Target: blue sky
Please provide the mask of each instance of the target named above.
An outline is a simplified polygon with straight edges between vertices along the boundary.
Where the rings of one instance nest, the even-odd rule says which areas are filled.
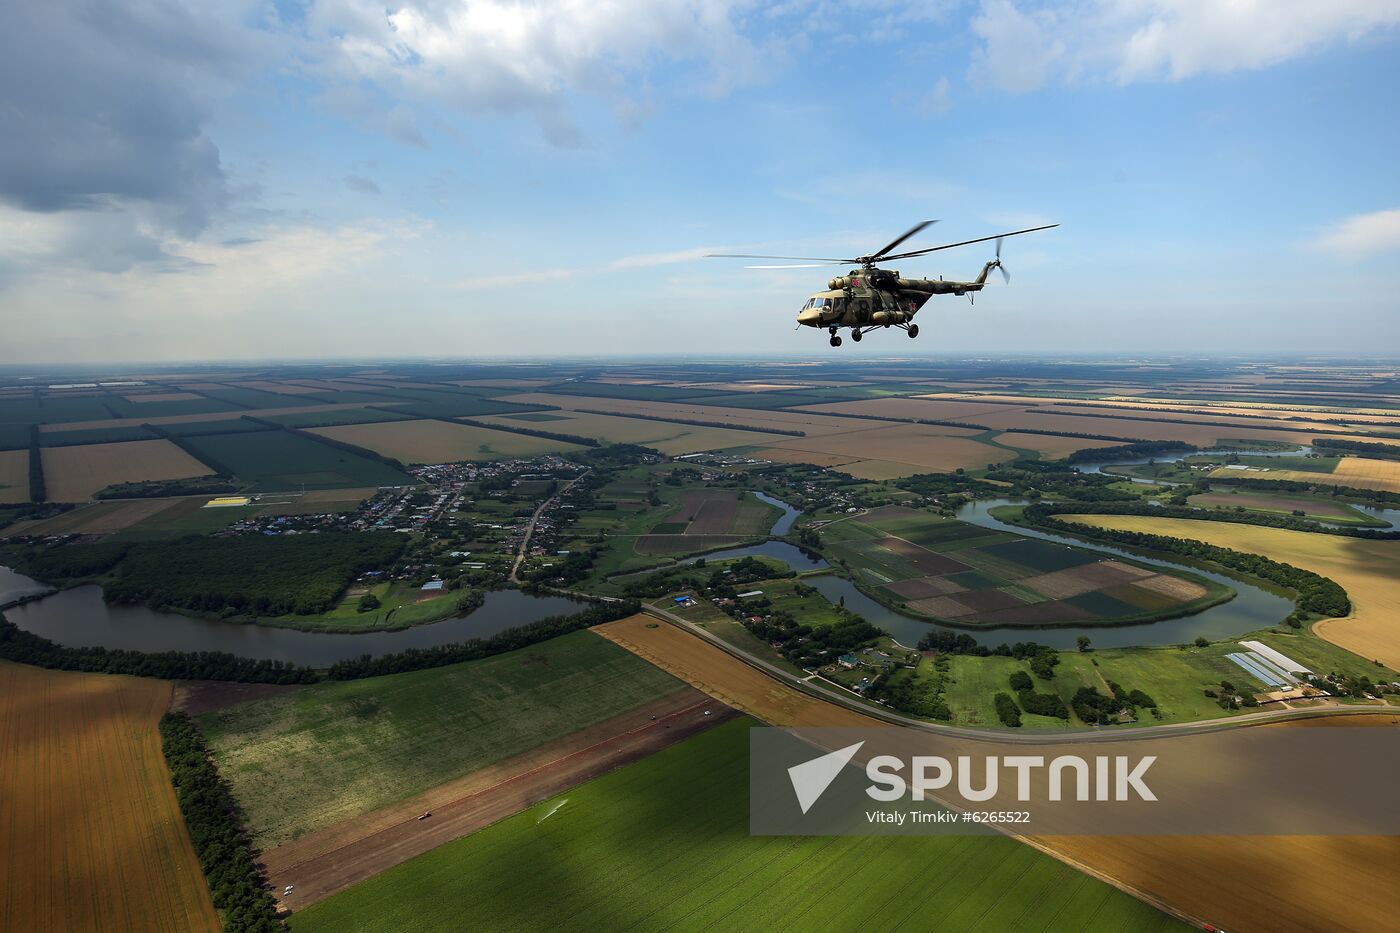
[[[873,249],[920,219],[939,218],[910,248],[1054,221],[1062,228],[1006,242],[1012,287],[991,286],[977,303],[938,298],[922,312],[920,341],[868,340],[852,353],[1384,353],[1400,345],[1400,0],[1088,0],[1054,5],[1015,0],[965,2],[633,0],[210,3],[140,0],[114,7],[67,0],[17,11],[0,51],[0,315],[7,324],[0,362],[675,352],[787,356],[831,353],[819,333],[792,333],[794,311],[828,274],[819,270],[745,271],[743,262],[699,258],[710,250],[849,255]],[[971,277],[991,251],[975,245],[900,264],[905,275]]]

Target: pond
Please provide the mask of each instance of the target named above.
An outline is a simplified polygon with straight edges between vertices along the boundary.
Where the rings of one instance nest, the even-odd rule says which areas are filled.
[[[487,592],[484,604],[469,615],[397,631],[358,633],[311,632],[249,624],[237,624],[156,611],[146,607],[110,605],[103,601],[100,586],[90,585],[69,589],[5,611],[6,617],[21,628],[66,646],[94,646],[145,651],[221,651],[248,658],[276,660],[317,667],[366,654],[377,656],[413,648],[426,648],[492,635],[554,615],[570,614],[582,608],[582,603],[561,597],[532,595],[516,590]],[[47,588],[21,575],[0,567],[0,591],[39,591]]]

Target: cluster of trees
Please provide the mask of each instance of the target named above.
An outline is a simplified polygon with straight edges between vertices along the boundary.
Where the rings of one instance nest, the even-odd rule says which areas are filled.
[[[786,659],[800,667],[807,668],[830,662],[835,657],[870,645],[884,633],[858,615],[842,610],[842,617],[832,625],[812,626],[799,622],[787,612],[774,612],[761,621],[753,621],[740,611],[742,622],[756,637],[776,646]]]
[[[994,697],[994,704],[997,715],[1002,724],[1009,727],[1020,727],[1022,723],[1020,710],[1015,701],[1010,695],[1004,692],[997,692]]]
[[[97,647],[74,648],[60,645],[21,629],[0,615],[0,658],[50,669],[189,680],[214,680],[251,683],[292,684],[316,682],[319,678],[313,668],[296,666],[278,661],[249,659],[221,652],[166,652],[154,653]]]
[[[239,486],[228,479],[208,478],[179,479],[116,484],[107,487],[95,494],[96,498],[105,500],[133,498],[158,498],[190,495],[215,495],[236,492]]]
[[[278,918],[275,900],[265,888],[266,882],[256,863],[252,840],[244,826],[241,810],[216,768],[196,722],[185,712],[173,712],[164,714],[159,725],[165,759],[171,773],[176,796],[202,868],[214,906],[220,911],[226,933],[261,933],[286,929]]]
[[[635,614],[641,607],[634,601],[596,603],[576,614],[551,616],[528,625],[510,629],[491,637],[374,657],[366,655],[332,664],[326,674],[330,680],[350,680],[443,666],[487,657],[535,644],[561,635]]]
[[[1002,466],[985,474],[988,479],[1010,484],[1010,488],[1004,488],[1000,493],[1016,497],[1037,499],[1046,494],[1081,502],[1121,502],[1136,501],[1140,498],[1132,493],[1112,488],[1122,478],[1099,473],[1082,473],[1069,467],[1066,461],[1017,461],[1012,465]]]
[[[760,580],[795,577],[797,573],[790,568],[778,569],[752,556],[748,556],[713,569],[709,568],[705,559],[700,557],[694,564],[668,567],[628,584],[623,591],[628,597],[641,598],[660,596],[688,586],[704,591],[717,598],[734,598],[738,586]]]
[[[37,520],[54,516],[75,508],[73,503],[56,503],[47,501],[40,503],[18,503],[10,505],[0,505],[0,529],[13,522],[24,519]]]
[[[1161,518],[1173,518],[1246,524],[1352,537],[1387,540],[1400,539],[1400,531],[1326,525],[1294,515],[1246,510],[1242,507],[1231,509],[1203,509],[1180,505],[1156,505],[1136,499],[1130,502],[1108,504],[1058,503],[1036,507],[1059,514],[1106,514],[1147,516]]]
[[[7,565],[23,573],[48,581],[64,581],[104,573],[118,564],[126,555],[131,545],[126,543],[108,542],[83,544],[33,545],[15,542],[0,547],[0,558]]]
[[[29,501],[37,503],[44,502],[47,498],[45,479],[42,461],[40,429],[38,424],[30,424],[29,429],[29,446],[28,469]]]
[[[1375,490],[1346,486],[1290,480],[1268,479],[1260,477],[1232,476],[1228,477],[1212,477],[1208,486],[1230,486],[1274,492],[1312,492],[1330,495],[1336,498],[1360,499],[1377,505],[1388,506],[1400,504],[1400,493],[1383,490]]]
[[[1313,572],[1258,555],[1209,544],[1196,540],[1139,532],[1106,529],[1060,521],[1051,513],[1067,511],[1063,504],[1036,504],[1026,508],[1023,515],[1034,524],[1052,531],[1110,541],[1134,547],[1175,554],[1218,564],[1229,569],[1261,578],[1296,592],[1298,609],[1329,617],[1342,617],[1350,612],[1350,602],[1345,590],[1334,581]]]
[[[945,692],[949,677],[949,660],[946,655],[935,659],[933,676],[927,679],[914,676],[894,676],[902,672],[894,670],[883,672],[875,681],[869,693],[870,697],[884,702],[892,708],[913,715],[943,721],[951,721],[952,712],[945,699]]]
[[[403,536],[390,534],[330,532],[303,536],[189,537],[169,542],[145,542],[129,545],[113,580],[104,586],[104,597],[112,602],[233,615],[312,614],[332,610],[355,575],[391,565],[404,548]],[[60,550],[97,547],[105,545],[68,545]]]
[[[1134,715],[1139,707],[1156,708],[1156,702],[1141,690],[1126,691],[1114,681],[1107,681],[1112,695],[1105,695],[1092,687],[1081,687],[1072,698],[1071,705],[1076,715],[1085,723],[1110,724],[1125,712]]]
[[[1063,700],[1056,694],[1035,692],[1032,678],[1025,671],[1016,671],[1009,678],[1010,687],[1015,692],[1021,707],[1026,713],[1053,717],[1068,720],[1068,710]]]
[[[1138,441],[1109,447],[1084,449],[1073,452],[1066,459],[1071,463],[1100,460],[1135,459],[1143,457],[1152,457],[1164,453],[1184,453],[1198,450],[1196,446],[1180,441]]]
[[[1380,457],[1393,459],[1400,456],[1400,447],[1392,444],[1341,439],[1315,438],[1312,442],[1313,448],[1317,450],[1332,450],[1356,453],[1362,453]]]
[[[1035,642],[1018,642],[1014,644],[1003,643],[994,648],[983,646],[969,634],[940,629],[931,629],[919,641],[917,647],[921,650],[953,655],[990,656],[1011,657],[1029,662],[1031,668],[1041,679],[1053,679],[1055,666],[1059,664],[1059,654],[1055,649]]]
[[[717,428],[801,437],[806,437],[806,431],[755,426],[728,422],[678,418],[632,412],[626,412],[625,417],[635,419]],[[582,408],[576,410],[585,413],[618,417],[620,412],[612,412]]]
[[[454,419],[438,419],[454,423],[461,424],[483,428],[575,444],[587,447],[596,447],[601,444],[596,438],[550,431],[510,424],[484,422],[464,417]]]

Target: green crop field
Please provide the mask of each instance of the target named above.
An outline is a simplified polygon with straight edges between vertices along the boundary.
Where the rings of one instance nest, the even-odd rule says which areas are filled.
[[[284,431],[262,431],[220,435],[196,436],[188,440],[191,446],[234,472],[239,478],[253,482],[252,492],[280,490],[355,487],[412,485],[414,478],[388,465]]]
[[[403,800],[457,777],[644,704],[681,688],[680,681],[586,630],[487,659],[409,673],[345,682],[327,682],[204,715],[203,724],[223,775],[231,784],[260,846],[272,846],[312,830]]]
[[[296,428],[308,428],[352,424],[407,420],[410,416],[398,413],[393,408],[363,408],[267,415],[264,420]]]
[[[736,720],[562,794],[472,835],[456,840],[293,915],[289,924],[295,933],[479,930],[710,930],[727,928],[805,930],[860,929],[941,929],[967,931],[1110,930],[1154,931],[1185,928],[1163,913],[1020,843],[1004,837],[754,837],[747,832],[748,720]]]
[[[43,432],[40,436],[42,445],[46,447],[68,446],[99,443],[109,443],[155,439],[159,436],[140,425],[125,427],[95,428],[67,431],[59,431]]]

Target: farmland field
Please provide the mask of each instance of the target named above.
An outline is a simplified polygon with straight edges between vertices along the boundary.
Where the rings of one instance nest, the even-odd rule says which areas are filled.
[[[595,438],[604,443],[624,443],[644,445],[671,456],[780,439],[779,435],[615,416],[566,411],[546,413],[542,415],[511,415],[487,417],[481,420],[508,425],[528,417],[546,417],[550,423],[540,425],[544,430]]]
[[[1205,521],[1128,516],[1066,516],[1095,526],[1177,536],[1267,556],[1332,578],[1346,590],[1354,605],[1351,615],[1338,619],[1325,619],[1313,625],[1316,634],[1367,659],[1376,659],[1393,669],[1400,669],[1400,572],[1400,541],[1375,541],[1297,531]]]
[[[630,414],[643,414],[656,417],[672,417],[723,424],[732,423],[753,427],[803,431],[809,436],[832,433],[845,433],[866,428],[887,426],[882,422],[826,416],[820,413],[800,410],[764,410],[726,407],[696,402],[674,403],[534,393],[511,397],[513,401],[554,406],[564,410],[587,409],[624,417]]]
[[[48,499],[55,501],[72,502],[85,501],[98,491],[112,484],[157,480],[176,479],[210,475],[212,470],[166,439],[50,448],[43,448],[42,456]]]
[[[1364,512],[1344,502],[1313,497],[1303,494],[1283,494],[1271,495],[1267,493],[1232,489],[1225,491],[1190,495],[1188,502],[1191,506],[1232,508],[1241,507],[1249,510],[1281,513],[1304,512],[1308,516],[1340,523],[1354,523],[1359,524],[1378,521],[1374,519],[1368,519]]]
[[[765,535],[778,515],[778,510],[738,490],[724,489],[693,489],[680,492],[678,504],[663,514],[635,543],[636,553],[646,555],[680,554],[735,544],[744,539]]]
[[[107,534],[121,531],[152,518],[165,511],[177,507],[184,499],[144,499],[140,500],[118,500],[92,503],[41,521],[20,522],[5,531],[9,535],[29,534],[40,535],[73,534]]]
[[[30,455],[28,450],[15,450],[11,451],[0,451],[0,503],[22,503],[28,501],[29,494],[28,489],[29,463]]]
[[[971,625],[1019,624],[1028,625],[1074,621],[1095,622],[1137,618],[1184,609],[1224,595],[1224,588],[1152,570],[1072,547],[1000,532],[892,505],[826,526],[821,533],[829,554],[848,565],[859,580],[910,612]]]
[[[241,479],[253,481],[253,492],[282,490],[411,485],[413,478],[385,464],[285,431],[261,431],[257,432],[192,437],[187,441],[191,446],[232,470]]]
[[[588,632],[580,632],[479,661],[365,680],[320,684],[206,714],[201,718],[224,777],[230,781],[259,844],[269,847],[332,823],[397,802],[486,765],[680,689],[681,683]]]
[[[156,726],[170,699],[170,684],[158,680],[51,671],[0,661],[0,831],[0,930],[84,930],[217,931],[221,929],[175,798]]]
[[[413,420],[371,424],[347,425],[314,429],[314,433],[367,448],[405,463],[442,463],[469,460],[491,460],[512,457],[527,457],[547,453],[580,450],[580,446],[566,442],[433,420]]]
[[[779,440],[766,444],[773,448],[849,457],[849,461],[889,461],[901,466],[891,475],[910,475],[921,472],[984,468],[988,463],[1009,459],[1007,450],[981,443],[965,435],[978,433],[967,429],[920,425],[885,425],[847,433]]]
[[[1033,840],[1049,852],[1091,872],[1216,923],[1220,928],[1268,931],[1325,929],[1367,930],[1385,928],[1396,907],[1392,893],[1400,883],[1400,845],[1394,837],[1328,837],[1262,836],[1258,837],[1061,837]],[[723,701],[778,726],[872,726],[878,722],[859,713],[796,691],[698,638],[669,625],[647,629],[645,615],[601,625],[595,630]],[[1394,715],[1377,716],[1367,724],[1394,725]],[[1291,643],[1270,641],[1288,651],[1297,651]]]
[[[608,928],[712,930],[742,919],[744,927],[897,929],[904,926],[992,931],[1080,928],[1162,930],[1179,927],[1171,918],[1022,844],[1003,838],[941,837],[786,838],[749,836],[747,829],[747,758],[749,721],[739,719],[567,792],[475,834],[450,843],[294,915],[293,931],[512,929],[596,930],[602,915]]]

